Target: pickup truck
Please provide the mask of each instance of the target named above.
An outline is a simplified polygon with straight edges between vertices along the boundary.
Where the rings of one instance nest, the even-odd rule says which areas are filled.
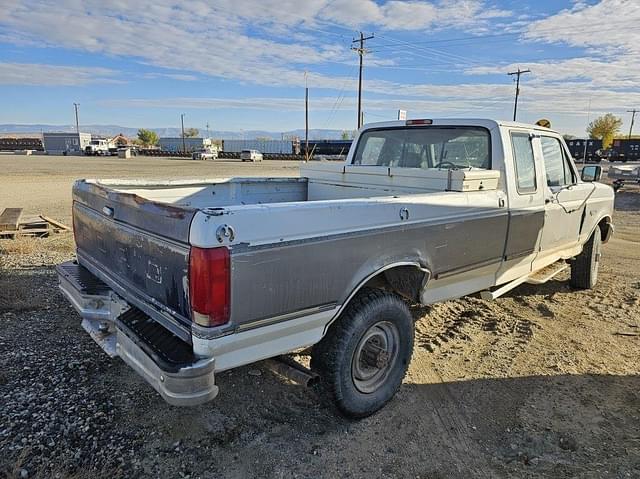
[[[316,372],[344,415],[362,418],[380,409],[399,389],[413,353],[414,325],[406,302],[429,304],[476,293],[489,301],[525,282],[542,283],[568,267],[572,287],[589,289],[596,284],[601,247],[612,235],[613,189],[599,182],[600,165],[585,166],[580,175],[560,134],[536,125],[480,119],[437,119],[384,122],[366,125],[359,131],[344,162],[311,162],[301,165],[299,178],[237,178],[185,181],[78,180],[73,186],[73,223],[78,259],[58,266],[60,288],[83,317],[82,325],[108,354],[120,357],[173,405],[196,405],[212,399],[219,393],[214,377],[221,371],[300,350],[311,350],[311,371]]]

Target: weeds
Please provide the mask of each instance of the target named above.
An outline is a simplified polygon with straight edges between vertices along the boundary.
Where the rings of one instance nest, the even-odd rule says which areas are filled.
[[[73,236],[69,231],[57,234],[53,234],[48,237],[41,238],[31,237],[19,237],[15,239],[6,239],[0,240],[0,255],[28,255],[43,251],[50,251],[64,253],[69,253],[73,252],[74,246],[74,241]]]

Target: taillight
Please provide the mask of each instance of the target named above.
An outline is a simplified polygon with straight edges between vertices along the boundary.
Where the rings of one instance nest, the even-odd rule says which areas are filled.
[[[420,125],[431,125],[433,124],[433,120],[429,119],[415,119],[411,120],[407,120],[405,124],[407,125],[405,126]]]
[[[226,247],[210,248],[202,248],[192,247],[190,252],[189,269],[189,290],[193,321],[202,326],[210,327],[226,324],[230,317],[230,258],[229,251]]]

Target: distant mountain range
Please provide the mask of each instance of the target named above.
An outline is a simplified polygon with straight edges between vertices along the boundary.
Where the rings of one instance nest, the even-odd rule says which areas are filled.
[[[213,130],[200,130],[200,135],[218,139],[247,139],[266,138],[275,139],[290,138],[294,136],[304,139],[305,132],[303,128],[285,132],[273,132],[261,130],[246,130],[242,132]],[[14,135],[23,136],[27,134],[40,134],[44,132],[75,132],[75,125],[26,124],[0,124],[0,136]],[[120,133],[128,137],[133,137],[137,135],[138,128],[125,127],[116,125],[81,125],[81,131],[97,135],[109,137],[114,136]],[[320,129],[309,129],[309,139],[340,139],[342,135],[342,130]],[[150,128],[161,137],[180,137],[181,132],[180,128]]]

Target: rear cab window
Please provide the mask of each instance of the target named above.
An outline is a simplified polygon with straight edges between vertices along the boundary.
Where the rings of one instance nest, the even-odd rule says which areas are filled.
[[[426,127],[392,127],[367,130],[361,134],[351,165],[397,167],[431,169],[491,169],[491,160],[490,135],[487,129],[480,127],[453,127],[430,126]]]

